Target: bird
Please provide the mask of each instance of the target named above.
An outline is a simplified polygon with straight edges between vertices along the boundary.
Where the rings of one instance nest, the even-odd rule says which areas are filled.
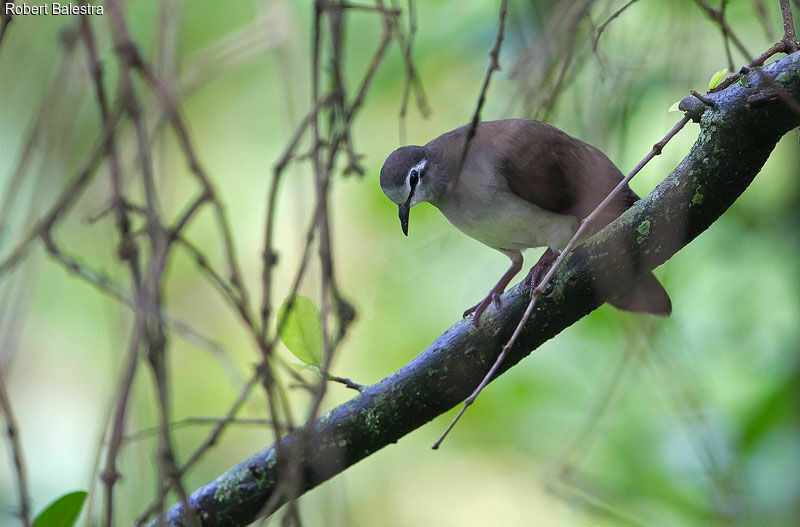
[[[401,146],[388,156],[380,170],[380,184],[383,192],[398,208],[402,231],[408,237],[410,208],[424,202],[432,204],[461,232],[510,258],[511,265],[485,297],[463,313],[464,319],[472,313],[474,325],[492,302],[500,306],[500,296],[523,265],[522,249],[546,247],[545,252],[525,279],[526,285],[535,286],[545,270],[549,268],[585,219],[623,178],[622,173],[603,152],[547,123],[525,119],[504,119],[465,125],[443,134],[424,145]],[[671,298],[652,273],[645,269],[622,284],[615,284],[602,294],[609,303],[624,311],[667,316],[672,312]],[[640,197],[626,184],[591,223],[578,243],[583,242],[618,217],[635,203]]]

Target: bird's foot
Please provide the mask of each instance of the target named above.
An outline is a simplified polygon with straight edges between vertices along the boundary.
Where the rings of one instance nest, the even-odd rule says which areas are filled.
[[[530,270],[527,276],[523,281],[523,286],[532,290],[534,288],[538,285],[545,271],[542,266],[536,263]]]
[[[473,314],[473,318],[472,321],[473,325],[477,325],[482,313],[494,302],[496,307],[500,308],[501,304],[500,296],[503,292],[503,290],[497,290],[497,288],[493,288],[487,296],[479,303],[464,311],[463,316],[465,319],[468,315]]]
[[[554,263],[558,256],[555,252],[548,248],[535,265],[530,270],[523,282],[523,286],[529,289],[532,293],[534,288],[538,285],[552,264]]]
[[[464,312],[463,317],[466,318],[469,314],[473,314],[472,325],[477,325],[482,313],[494,302],[498,308],[501,306],[500,297],[511,280],[521,269],[522,261],[522,257],[520,251],[511,251],[506,253],[511,260],[512,264],[484,299],[474,306],[468,309]]]

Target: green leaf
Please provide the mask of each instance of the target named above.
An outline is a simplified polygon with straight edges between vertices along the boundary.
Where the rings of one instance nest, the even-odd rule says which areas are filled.
[[[280,337],[285,346],[300,360],[312,366],[319,366],[322,355],[323,336],[319,313],[315,305],[309,298],[300,295],[296,295],[287,316],[285,314],[291,298],[285,300],[278,311],[277,318],[279,322],[286,316],[285,322],[280,332]]]
[[[57,499],[45,508],[35,519],[33,523],[33,527],[72,527],[75,523],[79,515],[88,492],[82,491],[77,491],[66,494]]]
[[[680,112],[679,106],[681,101],[677,101],[669,107],[668,112]]]
[[[722,69],[724,70],[717,71],[712,77],[709,82],[709,91],[717,87],[725,76],[727,75],[728,71],[727,69]]]

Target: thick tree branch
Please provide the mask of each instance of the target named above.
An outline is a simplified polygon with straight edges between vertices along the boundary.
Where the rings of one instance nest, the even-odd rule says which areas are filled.
[[[791,98],[800,99],[800,51],[763,68],[763,75],[753,71],[727,89],[707,96],[715,103],[712,107],[690,96],[682,102],[682,110],[702,125],[698,139],[685,159],[658,187],[617,220],[572,253],[553,279],[551,286],[539,302],[522,334],[500,369],[500,374],[528,355],[534,349],[603,303],[594,284],[620,283],[638,269],[657,267],[710,226],[744,191],[762,167],[781,136],[800,124],[800,119],[781,99],[769,98],[760,105],[749,105],[748,99],[778,83]],[[280,451],[292,453],[302,466],[303,489],[310,489],[385,446],[397,440],[463,401],[482,379],[514,329],[528,302],[528,291],[518,287],[504,295],[502,309],[485,313],[478,328],[463,320],[454,325],[409,364],[307,426],[283,439]],[[254,520],[277,487],[279,471],[275,444],[248,459],[193,493],[188,502],[205,527],[242,525]],[[167,525],[185,525],[180,503],[169,511]]]

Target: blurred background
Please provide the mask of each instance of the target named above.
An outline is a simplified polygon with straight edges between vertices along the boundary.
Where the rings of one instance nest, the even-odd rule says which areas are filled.
[[[467,525],[790,525],[800,514],[800,150],[797,129],[783,138],[748,191],[707,231],[656,271],[672,297],[674,313],[666,320],[628,314],[603,306],[549,342],[486,389],[439,451],[429,449],[454,414],[448,413],[299,498],[303,525],[350,526]],[[506,258],[458,232],[429,204],[414,208],[408,239],[401,234],[396,208],[381,193],[377,175],[386,156],[401,144],[421,144],[471,120],[496,34],[499,2],[428,1],[409,5],[399,2],[401,27],[414,34],[412,57],[429,112],[421,111],[412,88],[405,118],[400,118],[406,70],[403,47],[392,42],[351,130],[366,175],[334,175],[329,203],[334,263],[340,292],[355,308],[358,316],[338,349],[331,372],[370,385],[407,363],[483,296],[507,266]],[[721,32],[695,1],[635,2],[607,26],[592,52],[597,29],[625,1],[542,2],[511,0],[500,61],[481,118],[531,117],[545,120],[604,151],[627,173],[681,116],[667,110],[692,89],[704,92],[713,73],[729,66]],[[226,205],[246,284],[258,299],[266,196],[275,164],[310,106],[312,3],[250,0],[233,2],[136,0],[125,7],[133,38],[175,88],[197,152]],[[71,489],[92,491],[81,521],[93,525],[101,509],[96,471],[123,366],[132,322],[132,310],[64,268],[35,241],[22,263],[0,278],[0,368],[17,420],[34,512]],[[0,185],[3,200],[0,260],[7,257],[85,163],[102,131],[83,45],[76,43],[74,16],[16,16],[0,46]],[[190,253],[175,250],[165,273],[165,306],[171,316],[202,332],[172,331],[169,350],[173,420],[225,415],[261,356],[236,313],[202,277]],[[119,525],[130,524],[154,500],[157,405],[151,374],[142,366],[134,382],[114,510]],[[89,268],[100,270],[128,289],[129,273],[116,257],[117,233],[111,214],[95,219],[109,206],[108,166],[104,166],[54,233],[63,248]],[[292,285],[315,200],[310,163],[297,161],[287,168],[277,207],[275,301],[279,305]],[[195,489],[274,440],[272,429],[234,423],[184,480],[187,489]],[[198,189],[172,132],[154,133],[155,176],[165,217],[175,218]],[[728,1],[724,19],[754,57],[782,37],[779,1]],[[355,89],[382,37],[381,17],[372,11],[347,10],[343,59],[346,81]],[[700,130],[692,123],[630,185],[644,196],[684,158]],[[17,487],[8,443],[0,440],[0,525],[16,525]],[[184,231],[215,264],[224,269],[223,248],[210,210],[204,210]],[[91,17],[110,95],[115,93],[118,68],[106,15]],[[210,425],[194,424],[172,430],[178,461],[183,460],[208,436]],[[135,143],[128,123],[119,138],[127,188],[137,196]],[[319,303],[320,263],[314,258],[299,292]],[[254,390],[239,417],[264,418],[264,394]],[[331,383],[321,409],[326,410],[352,397],[353,391]],[[309,405],[308,391],[289,389],[290,405],[302,416]],[[156,122],[158,105],[139,83],[149,124]],[[750,61],[733,48],[735,69]],[[297,360],[283,347],[276,352],[291,364]],[[528,252],[525,264],[534,264],[539,251]]]

